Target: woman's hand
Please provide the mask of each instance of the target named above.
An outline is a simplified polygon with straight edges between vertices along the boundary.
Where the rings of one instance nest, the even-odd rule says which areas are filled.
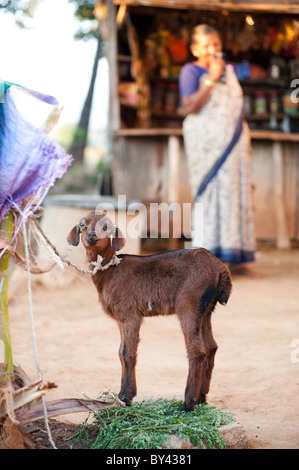
[[[212,56],[211,57],[209,61],[209,78],[212,82],[216,82],[221,78],[223,71],[225,67],[225,63],[222,57],[218,57]]]

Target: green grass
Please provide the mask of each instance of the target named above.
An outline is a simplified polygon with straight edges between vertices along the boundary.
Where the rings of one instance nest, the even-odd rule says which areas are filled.
[[[129,407],[120,405],[114,394],[106,392],[101,395],[99,399],[106,399],[114,401],[117,406],[99,411],[91,423],[81,425],[77,434],[76,438],[82,448],[103,449],[157,449],[169,447],[169,435],[175,435],[185,440],[189,439],[194,446],[198,444],[202,447],[214,447],[226,448],[218,429],[220,425],[227,424],[235,420],[233,414],[207,405],[197,405],[194,411],[187,413],[182,411],[183,401],[160,399],[153,401],[149,400],[134,403]]]

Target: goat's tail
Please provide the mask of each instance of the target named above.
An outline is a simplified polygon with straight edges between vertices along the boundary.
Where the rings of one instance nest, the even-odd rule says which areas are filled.
[[[226,267],[226,269],[222,271],[219,275],[218,283],[217,288],[217,300],[220,304],[225,305],[226,305],[230,296],[232,289],[232,282],[230,274],[228,269]]]

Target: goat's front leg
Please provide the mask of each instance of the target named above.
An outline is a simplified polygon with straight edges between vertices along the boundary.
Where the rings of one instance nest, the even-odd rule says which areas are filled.
[[[118,322],[121,340],[119,351],[119,356],[122,368],[121,388],[118,397],[127,405],[129,405],[131,401],[137,393],[136,374],[135,372],[137,359],[137,351],[139,340],[139,334],[141,322],[142,321],[138,318],[123,322]]]
[[[206,357],[203,365],[202,378],[202,383],[200,392],[199,403],[206,403],[206,396],[209,392],[210,385],[214,364],[215,355],[217,351],[218,346],[214,339],[212,331],[211,318],[211,314],[210,312],[204,315],[202,323],[202,336],[204,341],[206,353]]]
[[[202,386],[202,369],[206,354],[204,343],[201,333],[201,318],[197,312],[186,311],[182,314],[178,315],[181,325],[183,333],[185,338],[186,348],[189,364],[189,370],[185,392],[184,411],[192,411],[199,400],[200,391]]]

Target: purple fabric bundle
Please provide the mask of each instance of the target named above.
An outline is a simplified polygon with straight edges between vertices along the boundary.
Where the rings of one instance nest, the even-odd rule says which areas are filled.
[[[32,210],[33,204],[36,208],[41,204],[50,187],[54,185],[56,178],[61,178],[72,161],[72,157],[66,154],[62,147],[43,131],[37,128],[22,116],[16,107],[10,96],[10,88],[5,93],[4,102],[0,104],[0,223],[10,209],[16,209],[22,215],[21,219],[26,220]],[[30,90],[24,89],[28,92],[47,103],[57,105],[56,98]]]

